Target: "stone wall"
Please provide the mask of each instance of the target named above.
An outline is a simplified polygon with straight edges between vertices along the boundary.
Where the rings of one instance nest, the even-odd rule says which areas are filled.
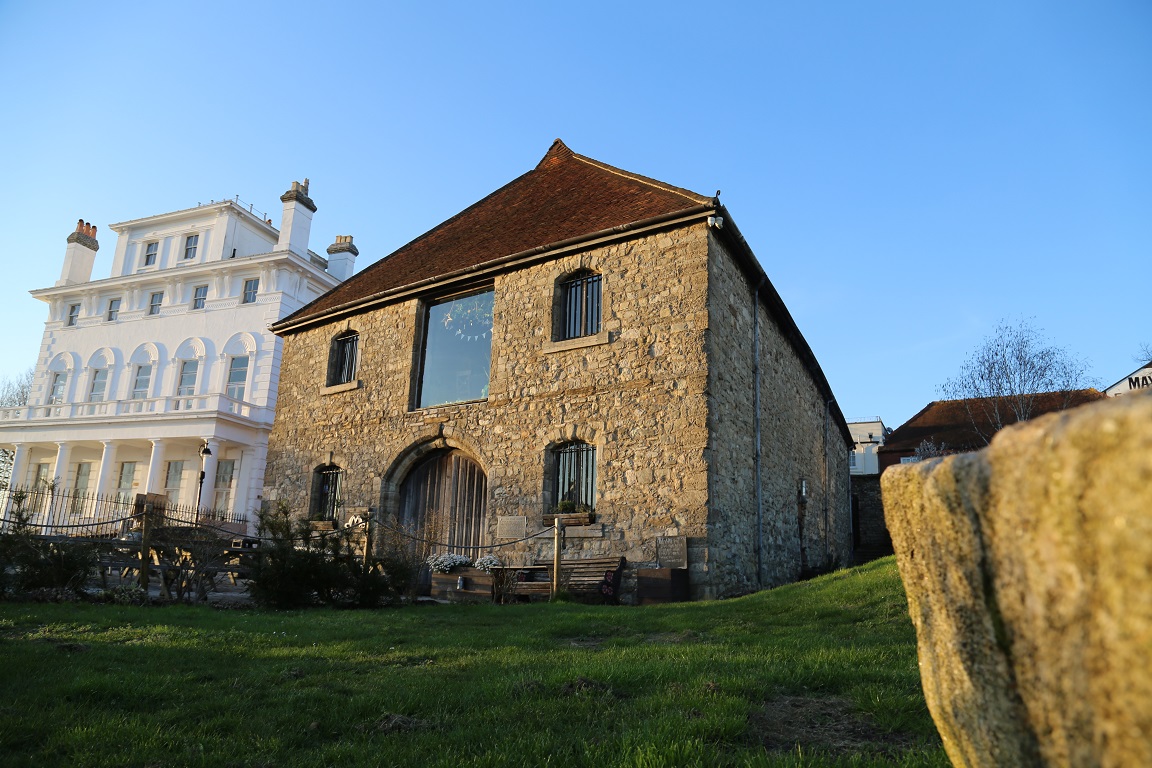
[[[917,635],[922,681],[927,702],[954,765],[1152,766],[1152,589],[1152,396],[1134,395],[1076,408],[1001,430],[984,451],[891,468],[882,477],[885,510]]]
[[[892,542],[885,523],[881,492],[880,475],[876,474],[851,475],[851,490],[853,502],[853,515],[855,562],[860,563],[892,553]]]
[[[595,249],[498,276],[495,281],[491,379],[488,400],[412,410],[413,371],[419,359],[418,326],[423,311],[417,299],[389,305],[329,326],[296,333],[286,339],[280,384],[280,408],[274,425],[266,483],[268,496],[306,510],[313,468],[331,460],[346,470],[346,504],[380,507],[386,519],[396,514],[403,475],[421,458],[439,447],[459,447],[487,473],[489,534],[494,537],[499,516],[526,516],[529,534],[543,529],[542,516],[554,503],[546,480],[550,447],[575,438],[597,446],[596,524],[567,541],[566,554],[588,553],[624,555],[632,569],[655,563],[655,536],[688,536],[699,563],[706,561],[707,483],[707,425],[705,355],[707,271],[707,235],[702,225]],[[584,267],[603,274],[604,343],[564,350],[551,343],[553,303],[557,279]],[[360,332],[359,388],[323,395],[330,339],[348,327]],[[551,556],[551,538],[544,537],[504,551],[515,561]]]
[[[656,537],[686,537],[692,597],[719,597],[787,581],[801,575],[799,517],[806,514],[805,549],[809,567],[842,557],[847,540],[847,452],[836,426],[825,422],[825,404],[798,360],[763,308],[765,548],[763,577],[757,581],[751,531],[755,524],[751,438],[751,288],[702,223],[557,258],[495,277],[492,370],[486,401],[413,409],[423,305],[415,299],[387,305],[323,327],[294,333],[286,339],[280,378],[280,403],[269,449],[267,495],[306,510],[313,469],[330,461],[346,469],[345,504],[381,508],[385,521],[395,518],[405,474],[422,458],[441,448],[458,448],[480,465],[488,480],[488,535],[493,543],[500,516],[525,516],[529,535],[544,530],[543,516],[555,503],[549,479],[550,449],[573,438],[596,446],[597,496],[595,525],[571,532],[564,555],[624,555],[629,562],[625,591],[634,590],[634,569],[656,566]],[[601,273],[603,281],[603,334],[574,345],[552,343],[557,280],[581,268]],[[323,392],[331,338],[350,327],[360,333],[359,387],[329,394]],[[550,536],[500,550],[505,561],[524,562],[552,556]],[[797,497],[799,478],[807,478],[810,498],[801,510]],[[824,546],[825,528],[832,529],[832,547]]]
[[[752,285],[720,242],[713,238],[709,255],[710,325],[709,417],[712,434],[709,450],[712,496],[710,523],[710,561],[731,594],[794,581],[803,574],[850,563],[852,550],[848,490],[848,445],[811,376],[763,302],[754,302]],[[755,402],[754,305],[759,315],[760,360],[761,510],[757,509],[755,482]],[[763,524],[758,536],[757,517]],[[801,497],[802,480],[807,497]]]

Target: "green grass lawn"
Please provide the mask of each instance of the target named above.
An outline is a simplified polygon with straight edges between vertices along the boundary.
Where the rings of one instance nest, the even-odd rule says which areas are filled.
[[[645,607],[620,607],[556,604],[411,607],[373,611],[307,611],[276,613],[177,605],[158,608],[76,604],[0,604],[0,765],[7,766],[583,766],[948,766],[920,692],[913,632],[894,562],[890,557],[867,566],[733,600]]]

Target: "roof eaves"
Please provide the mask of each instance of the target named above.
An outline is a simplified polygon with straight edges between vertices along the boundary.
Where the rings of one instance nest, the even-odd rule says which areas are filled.
[[[550,260],[572,250],[580,250],[607,242],[637,237],[650,230],[675,226],[704,218],[716,209],[709,203],[628,223],[543,245],[412,283],[392,288],[335,306],[313,315],[305,314],[310,304],[271,326],[270,330],[279,335],[302,330],[385,303],[389,303],[414,294],[421,293],[471,277],[476,278],[489,273],[493,274],[530,263]]]

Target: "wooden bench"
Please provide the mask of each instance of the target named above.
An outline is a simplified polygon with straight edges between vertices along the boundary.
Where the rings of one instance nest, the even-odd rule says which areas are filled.
[[[560,589],[578,597],[591,598],[611,603],[618,602],[620,584],[626,561],[624,557],[598,557],[600,558],[561,559]],[[513,590],[515,595],[549,595],[551,591],[552,561],[538,561],[532,569],[524,569],[524,573],[538,576],[530,580],[517,581]]]

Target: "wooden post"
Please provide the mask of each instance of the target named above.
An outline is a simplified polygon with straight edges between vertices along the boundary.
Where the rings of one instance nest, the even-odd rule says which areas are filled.
[[[365,519],[365,535],[364,558],[364,571],[366,576],[371,567],[372,541],[372,537],[373,533],[372,526],[373,515],[375,510],[369,506]]]
[[[559,579],[560,573],[563,530],[563,521],[561,515],[556,515],[554,526],[554,557],[550,599],[555,599],[558,592],[560,583]]]
[[[151,533],[152,505],[144,494],[137,494],[134,506],[134,512],[140,521],[141,525],[140,554],[140,569],[138,579],[138,585],[147,593],[149,586],[150,554],[150,537]]]

